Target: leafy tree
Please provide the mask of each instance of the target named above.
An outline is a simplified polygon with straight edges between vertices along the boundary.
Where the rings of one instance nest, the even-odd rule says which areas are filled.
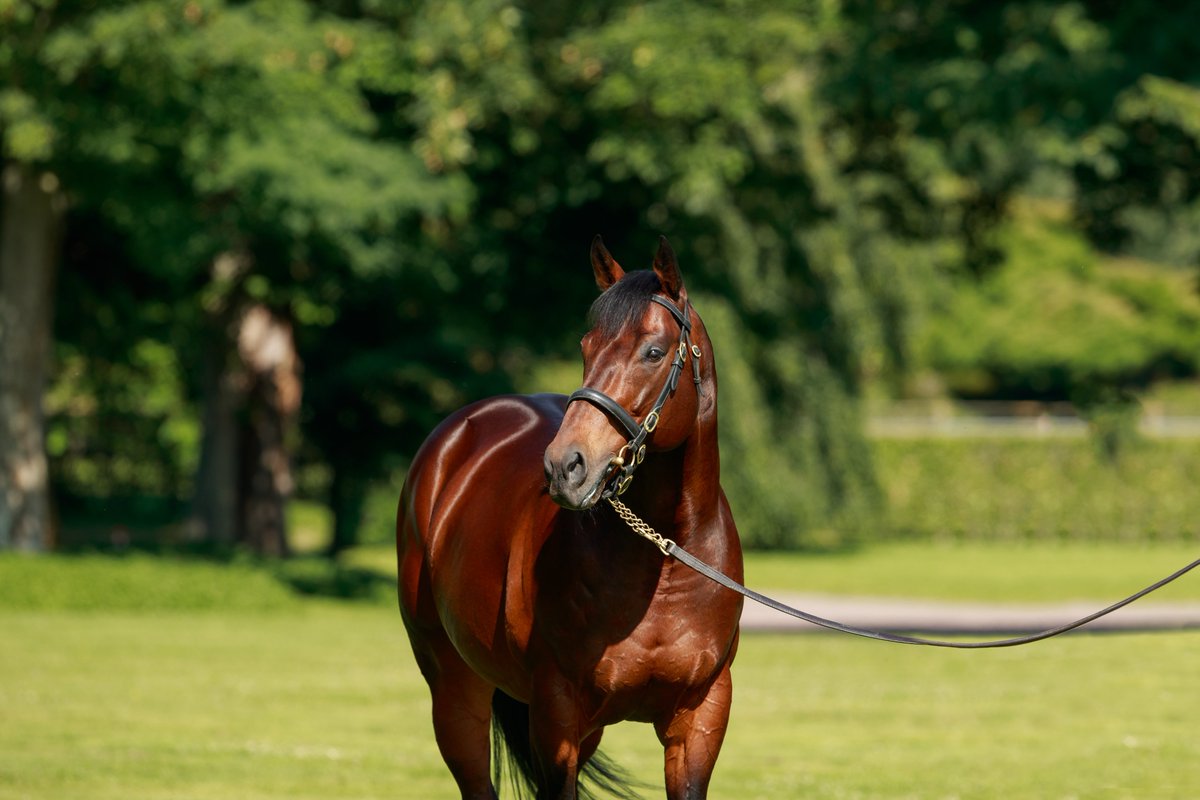
[[[1113,3],[824,2],[752,0],[613,2],[442,0],[396,5],[369,0],[119,0],[107,3],[0,0],[0,135],[5,173],[0,271],[0,455],[7,490],[0,508],[0,546],[38,546],[47,536],[40,405],[50,349],[51,289],[57,278],[59,380],[52,395],[51,463],[63,492],[192,494],[191,532],[223,545],[241,540],[266,553],[284,550],[282,511],[297,454],[336,510],[334,551],[353,543],[367,485],[405,461],[431,426],[456,405],[510,388],[541,359],[571,357],[591,295],[584,249],[598,232],[631,268],[658,232],[671,236],[719,345],[728,487],[750,542],[764,546],[833,545],[868,525],[881,500],[860,426],[859,398],[873,385],[900,392],[911,369],[931,356],[966,393],[962,376],[986,373],[992,394],[1039,386],[1076,397],[1119,398],[1148,381],[1193,370],[1192,308],[1154,283],[1096,262],[1076,236],[1022,228],[1014,198],[1034,188],[1072,203],[1093,241],[1191,265],[1195,257],[1196,60],[1182,16]],[[1020,304],[1079,323],[1070,341],[1032,343],[1010,316]],[[1061,270],[1037,263],[1046,254],[1061,256]]]
[[[1039,397],[1074,401],[1105,441],[1117,441],[1104,432],[1131,427],[1136,392],[1152,381],[1195,374],[1189,299],[1165,300],[1156,280],[1101,268],[1084,244],[1053,220],[1044,227],[1029,224],[1010,205],[1018,193],[1045,193],[1071,203],[1092,240],[1108,248],[1125,247],[1142,256],[1186,262],[1193,257],[1194,139],[1187,131],[1195,112],[1195,43],[1184,34],[1189,16],[1121,4],[1021,2],[978,4],[952,2],[890,4],[882,14],[871,4],[850,4],[847,13],[869,32],[845,74],[847,88],[861,90],[852,124],[870,137],[858,147],[864,161],[888,175],[884,187],[901,175],[904,193],[889,191],[885,208],[908,210],[898,218],[960,226],[964,248],[958,269],[950,259],[952,284],[931,295],[934,338],[933,365],[948,370],[951,388],[968,396]],[[945,236],[944,224],[935,224],[925,236]]]
[[[310,276],[329,263],[334,270],[373,271],[390,264],[396,248],[391,233],[402,216],[443,209],[459,191],[427,179],[427,172],[405,146],[376,139],[376,119],[360,89],[364,72],[379,64],[389,39],[376,27],[316,12],[306,2],[127,2],[101,5],[17,3],[6,6],[3,67],[10,87],[0,104],[6,159],[32,175],[51,174],[79,210],[95,214],[127,241],[127,253],[140,268],[171,281],[180,309],[205,308],[187,332],[201,347],[178,343],[186,359],[208,361],[207,377],[210,431],[222,445],[206,434],[199,484],[204,510],[223,509],[225,515],[202,520],[216,538],[257,536],[255,548],[266,551],[282,549],[282,495],[288,484],[286,417],[298,401],[298,390],[281,390],[280,364],[296,363],[289,319],[321,304],[309,296]],[[263,339],[247,335],[246,322],[258,319],[273,333]],[[45,256],[31,271],[49,276],[55,259]],[[294,354],[274,358],[280,346]]]
[[[1073,401],[1085,408],[1118,404],[1157,381],[1195,376],[1200,368],[1200,303],[1183,275],[1169,277],[1136,262],[1113,262],[1101,258],[1069,223],[1067,204],[1029,203],[1020,205],[998,239],[1003,249],[1003,260],[982,280],[962,280],[957,287],[953,307],[929,326],[929,358],[957,395],[971,397]]]
[[[416,79],[394,102],[397,131],[409,130],[431,171],[463,176],[474,189],[470,217],[450,227],[425,267],[447,276],[446,308],[454,309],[459,290],[477,315],[461,329],[484,343],[466,361],[517,373],[537,355],[570,353],[593,289],[586,278],[581,244],[600,231],[618,252],[634,253],[658,231],[674,237],[693,286],[725,295],[741,312],[742,354],[752,364],[766,424],[749,449],[779,448],[791,468],[775,478],[804,488],[783,496],[765,481],[745,482],[734,502],[748,514],[764,510],[751,526],[761,543],[794,544],[796,528],[869,511],[878,500],[866,448],[857,430],[855,396],[867,378],[899,367],[907,334],[891,334],[890,322],[905,324],[908,300],[883,251],[916,249],[888,235],[883,223],[860,221],[854,211],[855,189],[824,142],[830,120],[818,91],[825,77],[823,39],[841,35],[835,15],[808,3],[777,10],[766,4],[727,3],[707,6],[670,2],[606,5],[548,3],[528,16],[506,2],[424,3],[409,22]],[[808,508],[797,514],[795,498],[804,497]],[[456,315],[441,324],[463,325]]]
[[[1127,4],[1095,3],[1088,9],[1107,33],[1116,66],[1106,87],[1106,103],[1090,121],[1092,126],[1081,141],[1072,164],[1078,187],[1078,216],[1093,240],[1108,250],[1123,251],[1180,266],[1194,267],[1200,260],[1200,239],[1196,237],[1200,189],[1200,46],[1190,32],[1200,21],[1200,10],[1185,3],[1166,12],[1159,8]]]

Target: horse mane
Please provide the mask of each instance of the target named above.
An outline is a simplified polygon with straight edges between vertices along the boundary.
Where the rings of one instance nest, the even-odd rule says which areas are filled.
[[[615,338],[625,327],[639,320],[643,316],[652,296],[661,290],[661,283],[654,271],[640,270],[626,273],[624,277],[601,294],[593,303],[588,314],[588,325],[599,330],[600,335],[607,339]]]

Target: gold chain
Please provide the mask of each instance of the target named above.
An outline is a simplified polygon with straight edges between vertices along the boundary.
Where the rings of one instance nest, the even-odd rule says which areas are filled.
[[[664,555],[670,555],[669,546],[676,546],[672,540],[662,536],[652,527],[641,519],[621,501],[615,497],[609,497],[608,500],[622,520],[626,522],[635,533],[649,540],[656,545]]]

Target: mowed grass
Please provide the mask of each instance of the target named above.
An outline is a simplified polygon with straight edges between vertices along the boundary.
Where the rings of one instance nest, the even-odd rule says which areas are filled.
[[[1011,603],[1120,599],[1200,559],[1200,543],[1123,544],[1108,542],[1021,542],[999,543],[975,542],[902,542],[872,545],[851,552],[823,555],[759,552],[746,555],[746,584],[770,591],[796,591],[845,595]],[[1143,603],[1200,600],[1200,567],[1142,601]]]
[[[745,585],[766,592],[795,592],[958,601],[1043,602],[1078,600],[1118,600],[1200,558],[1200,544],[1178,542],[1149,544],[1021,541],[1002,543],[951,541],[943,542],[897,542],[871,545],[841,553],[815,554],[780,552],[746,552]],[[395,553],[391,547],[364,547],[347,554],[346,565],[395,578]],[[1194,571],[1142,602],[1200,600],[1200,567]]]
[[[262,613],[174,612],[170,613],[6,611],[0,614],[0,798],[90,798],[94,800],[272,798],[447,798],[458,796],[433,744],[426,695],[396,614],[378,607],[309,602],[293,610]],[[1192,798],[1200,796],[1200,696],[1195,681],[1200,632],[1145,635],[1078,636],[1014,651],[952,652],[904,648],[825,635],[745,636],[735,669],[735,710],[711,795],[724,798],[1087,798]],[[661,796],[661,751],[648,725],[627,724],[610,729],[605,749],[649,786],[644,796]]]
[[[279,798],[454,798],[458,795],[432,741],[428,697],[393,605],[375,602],[341,603],[280,593],[268,569],[140,558],[92,558],[0,559],[0,649],[0,798],[174,799]],[[907,648],[831,635],[745,635],[735,668],[735,710],[711,794],[715,798],[1200,798],[1200,693],[1195,684],[1200,631],[1155,634],[1075,636],[1014,650],[961,652]],[[926,550],[926,559],[903,547],[835,557],[750,560],[764,583],[831,590],[915,570],[947,592],[977,598],[979,585],[928,577],[977,570],[991,576],[1028,570],[1053,578],[1055,562],[1073,574],[1079,596],[1093,597],[1108,589],[1085,580],[1107,564],[1135,583],[1184,552],[1132,548],[1096,557],[1094,570],[1076,549],[1012,548]],[[662,797],[661,750],[648,725],[626,724],[609,729],[604,749],[648,786],[643,796]],[[996,595],[1021,600],[1028,588],[1015,585]],[[29,592],[44,592],[41,602],[18,600]],[[1191,575],[1179,584],[1190,595],[1196,581]]]

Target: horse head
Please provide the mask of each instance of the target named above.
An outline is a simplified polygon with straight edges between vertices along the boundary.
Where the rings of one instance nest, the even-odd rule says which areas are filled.
[[[702,411],[703,383],[712,372],[710,364],[701,365],[709,342],[698,316],[692,311],[674,253],[663,236],[651,270],[625,273],[597,235],[592,244],[591,260],[596,282],[602,292],[589,313],[590,329],[580,342],[584,362],[583,387],[571,395],[559,430],[545,451],[544,466],[549,495],[557,504],[576,511],[591,508],[603,497],[622,491],[647,452],[666,451],[680,447],[695,429]]]

